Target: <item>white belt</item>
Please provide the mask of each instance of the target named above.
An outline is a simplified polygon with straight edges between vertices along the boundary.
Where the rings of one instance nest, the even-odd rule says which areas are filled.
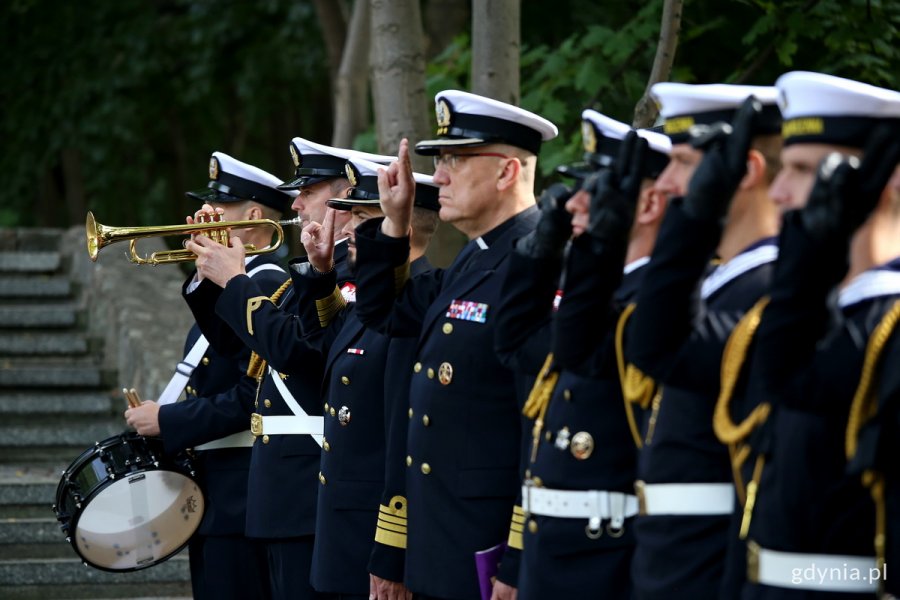
[[[646,484],[642,481],[636,481],[635,488],[640,504],[640,515],[691,515],[695,516],[714,515],[731,515],[734,510],[734,491],[731,483],[682,483]]]
[[[324,434],[324,416],[299,416],[295,415],[287,416],[265,416],[254,414],[251,430],[254,435],[301,435],[305,434],[313,436],[321,447],[321,439]]]
[[[255,438],[251,434],[249,430],[237,432],[221,438],[196,446],[194,450],[212,450],[230,448],[247,448],[252,447]]]
[[[783,552],[762,548],[751,541],[748,545],[747,561],[748,565],[748,580],[759,584],[782,588],[842,592],[875,592],[886,574],[879,569],[874,557]]]
[[[562,518],[587,518],[589,521],[587,529],[597,534],[600,530],[601,521],[609,520],[608,532],[612,533],[621,532],[626,518],[638,515],[638,502],[637,497],[625,493],[593,490],[587,491],[550,489],[526,485],[522,487],[523,508],[526,513]]]

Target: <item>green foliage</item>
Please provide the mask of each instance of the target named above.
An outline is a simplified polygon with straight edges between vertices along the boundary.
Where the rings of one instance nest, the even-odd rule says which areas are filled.
[[[208,153],[221,150],[285,177],[291,172],[286,142],[296,135],[327,141],[331,131],[331,100],[324,46],[312,0],[80,0],[10,0],[0,4],[0,64],[4,64],[4,85],[0,90],[3,186],[0,190],[0,225],[61,225],[81,222],[84,208],[92,208],[103,222],[118,225],[178,222],[191,208],[182,191],[204,185]],[[780,73],[794,69],[824,71],[895,89],[900,86],[900,3],[895,0],[685,0],[680,40],[670,80],[772,84]],[[630,123],[634,106],[645,90],[659,35],[662,0],[555,0],[551,3],[522,1],[521,104],[555,121],[562,133],[542,151],[542,173],[548,177],[556,165],[580,159],[579,113],[587,106]],[[428,113],[432,93],[450,87],[469,88],[471,49],[468,35],[460,35],[427,66]],[[356,147],[375,150],[373,130],[359,136]],[[62,154],[77,158],[74,173],[63,169]],[[83,191],[85,207],[74,205],[79,188]]]

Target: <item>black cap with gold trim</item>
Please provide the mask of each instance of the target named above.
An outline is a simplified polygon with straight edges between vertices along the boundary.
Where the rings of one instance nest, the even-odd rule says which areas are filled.
[[[281,185],[280,189],[294,190],[309,186],[330,179],[345,177],[344,165],[351,155],[363,156],[370,161],[382,164],[387,164],[393,161],[397,157],[366,153],[323,145],[296,136],[291,142],[289,148],[295,168],[294,178]]]
[[[671,138],[673,144],[687,143],[698,126],[711,125],[718,122],[730,123],[738,109],[747,97],[752,95],[762,104],[763,110],[757,125],[757,134],[777,134],[781,132],[781,115],[777,103],[778,93],[776,87],[764,86],[717,84],[694,85],[670,82],[661,82],[651,86],[651,94],[660,106],[660,113],[664,120],[663,132]]]
[[[366,160],[365,158],[352,156],[345,164],[346,176],[351,185],[345,198],[333,198],[328,201],[328,206],[337,210],[345,211],[350,210],[355,206],[380,206],[377,176],[379,167],[383,169],[384,165]],[[438,211],[440,207],[438,200],[438,187],[431,176],[413,172],[416,184],[414,205],[431,210]]]
[[[556,137],[559,131],[554,124],[536,114],[512,105],[489,98],[458,90],[446,90],[436,94],[435,103],[438,139],[419,141],[414,148],[418,154],[429,155],[439,154],[441,148],[466,147],[497,143],[510,144],[538,155],[542,142]]]
[[[781,109],[784,116],[783,132],[784,144],[811,143],[828,144],[864,148],[873,129],[880,123],[891,119],[900,125],[900,92],[877,87],[856,81],[814,72],[796,71],[784,74],[776,81]]]
[[[279,178],[254,166],[247,164],[221,152],[213,152],[208,165],[209,182],[206,189],[185,192],[187,196],[203,202],[230,203],[250,200],[280,211],[285,210],[297,193],[285,191],[278,188],[282,182]]]

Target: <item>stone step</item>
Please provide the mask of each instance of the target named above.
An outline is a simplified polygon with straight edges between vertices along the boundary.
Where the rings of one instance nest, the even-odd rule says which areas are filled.
[[[12,518],[0,519],[0,539],[2,543],[9,544],[35,543],[46,544],[66,543],[65,537],[60,529],[60,525],[56,519],[52,517],[38,518],[16,519]],[[52,511],[47,512],[52,515]]]
[[[69,584],[65,585],[49,584],[33,586],[0,586],[0,598],[7,600],[75,600],[88,599],[92,600],[109,599],[154,600],[191,600],[191,588],[188,581],[181,582],[155,582],[150,588],[143,582],[132,583],[95,585],[85,584],[77,585]]]
[[[61,390],[57,392],[11,393],[0,393],[0,415],[99,415],[108,416],[113,413],[113,408],[118,406],[108,394],[101,392],[94,393],[78,392],[73,393],[68,390]]]
[[[0,355],[82,355],[89,351],[90,346],[88,338],[78,333],[49,333],[26,331],[12,333],[0,333]]]
[[[166,561],[138,571],[119,573],[112,573],[85,566],[73,552],[73,558],[43,559],[31,559],[27,558],[0,561],[0,597],[9,598],[3,594],[4,586],[25,586],[51,584],[60,585],[90,584],[100,586],[130,584],[145,584],[141,596],[147,597],[148,590],[146,584],[152,583],[155,592],[155,584],[162,582],[183,582],[189,579],[187,551],[184,551]]]
[[[68,277],[61,275],[52,276],[41,275],[37,276],[0,276],[0,298],[27,298],[31,299],[60,298],[66,298],[72,295],[72,283]]]
[[[10,446],[0,447],[0,467],[26,465],[35,468],[47,468],[52,472],[57,473],[66,467],[90,445],[94,445],[92,440],[90,444],[80,443],[68,445],[64,444],[57,446]],[[125,429],[124,425],[119,433]]]
[[[8,359],[0,359],[0,388],[79,388],[98,388],[104,386],[104,371],[98,367],[86,365],[82,366],[77,365],[69,366],[50,364],[43,366],[31,366],[21,361],[15,361]]]
[[[51,273],[59,270],[62,263],[62,255],[58,252],[32,251],[2,251],[0,254],[0,272],[35,273]]]
[[[0,329],[45,328],[56,328],[73,327],[77,325],[79,310],[72,304],[49,304],[42,306],[7,305],[0,306]]]
[[[20,424],[12,425],[0,424],[0,454],[7,453],[9,448],[21,448],[25,449],[63,447],[70,457],[69,462],[75,459],[81,452],[95,443],[121,433],[127,428],[123,417],[76,422],[60,425],[45,424],[37,425]],[[80,449],[76,452],[71,454],[72,447]],[[20,462],[23,456],[19,456]]]

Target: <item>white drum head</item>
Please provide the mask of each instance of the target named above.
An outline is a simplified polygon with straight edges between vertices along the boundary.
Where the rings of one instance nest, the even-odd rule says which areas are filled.
[[[204,511],[204,498],[197,484],[186,476],[176,472],[154,470],[131,474],[105,487],[85,505],[78,519],[75,530],[77,547],[83,558],[96,566],[112,570],[129,570],[148,566],[163,560],[183,546],[200,524]]]

